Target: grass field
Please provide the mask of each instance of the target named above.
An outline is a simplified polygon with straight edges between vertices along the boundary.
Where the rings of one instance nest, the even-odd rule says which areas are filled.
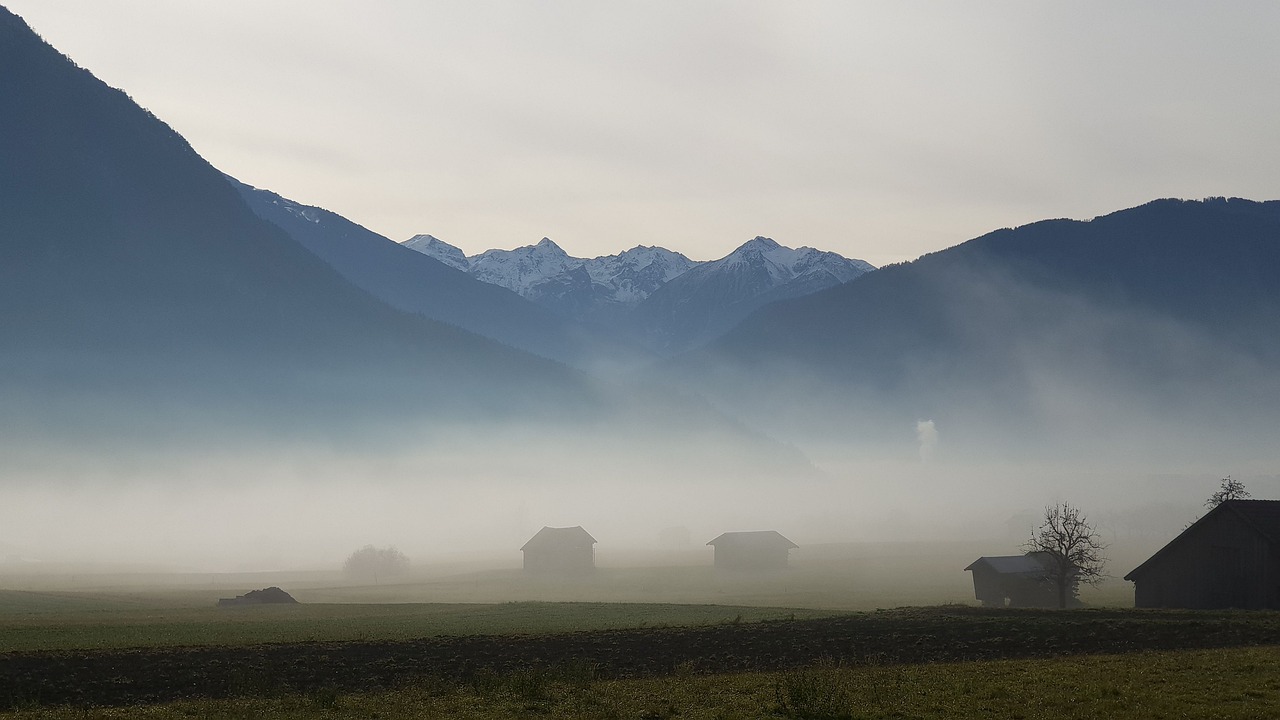
[[[0,652],[191,646],[229,646],[285,642],[398,640],[445,635],[499,634],[542,634],[622,628],[707,625],[735,620],[749,622],[767,619],[816,617],[831,614],[826,611],[733,606],[614,603],[556,603],[528,602],[493,604],[324,604],[268,605],[225,608],[186,605],[166,594],[151,598],[103,593],[63,593],[0,591]]]
[[[327,692],[117,708],[21,708],[0,716],[21,719],[208,718],[212,719],[377,718],[392,720],[415,718],[667,718],[724,720],[758,718],[1015,718],[1026,720],[1064,718],[1272,718],[1280,711],[1280,648],[1267,647],[915,665],[843,668],[823,665],[780,673],[751,673],[704,676],[688,674],[641,680],[595,680],[588,671],[558,675],[526,673],[462,683],[428,681],[385,692],[347,694]]]

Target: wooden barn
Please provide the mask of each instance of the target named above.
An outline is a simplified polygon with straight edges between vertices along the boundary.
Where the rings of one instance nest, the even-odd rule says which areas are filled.
[[[597,541],[580,526],[557,528],[543,526],[521,549],[523,553],[523,566],[525,571],[534,574],[582,574],[594,571],[594,546]]]
[[[1256,500],[1226,500],[1210,511],[1124,578],[1135,583],[1135,606],[1142,608],[1212,609],[1217,608],[1280,609],[1280,501]]]
[[[1047,580],[1047,566],[1042,553],[1029,553],[1024,555],[980,557],[964,569],[973,573],[975,597],[985,606],[1004,607],[1058,607],[1058,600],[1055,586]],[[1074,597],[1075,593],[1071,592],[1068,597]]]
[[[787,567],[790,549],[798,549],[797,545],[776,531],[727,532],[706,543],[714,548],[714,564],[715,568],[738,570],[757,570],[778,569]]]

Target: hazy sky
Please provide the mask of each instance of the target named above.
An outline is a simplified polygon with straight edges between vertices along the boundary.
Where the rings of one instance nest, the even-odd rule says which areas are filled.
[[[661,244],[699,259],[717,258],[756,234],[832,250],[880,264],[947,247],[989,230],[1050,217],[1086,218],[1161,197],[1237,196],[1280,199],[1280,2],[850,2],[654,1],[429,2],[422,0],[0,0],[59,49],[169,122],[216,166],[248,183],[333,210],[396,240],[428,232],[472,252],[531,243],[547,234],[576,256],[608,254],[639,244]]]

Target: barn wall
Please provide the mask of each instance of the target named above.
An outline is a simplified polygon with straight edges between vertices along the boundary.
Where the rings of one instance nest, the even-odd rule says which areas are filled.
[[[531,548],[524,551],[523,567],[527,572],[550,574],[570,574],[594,571],[594,549],[591,545],[583,547]]]
[[[734,547],[729,545],[716,545],[714,552],[714,567],[723,569],[744,570],[759,570],[784,568],[788,566],[789,548],[785,547],[775,548],[753,548],[747,549]]]
[[[1232,513],[1216,512],[1179,537],[1164,554],[1135,577],[1135,606],[1140,607],[1160,607],[1199,609],[1222,608],[1280,608],[1280,594],[1277,587],[1280,578],[1269,542]]]
[[[987,606],[1004,606],[1006,597],[1000,574],[990,568],[980,564],[972,569],[975,598]]]
[[[983,564],[978,564],[972,571],[976,599],[980,601],[986,606],[1002,607],[1007,605],[1011,607],[1057,607],[1056,591],[1052,585],[1034,576],[1012,573],[1003,574]]]

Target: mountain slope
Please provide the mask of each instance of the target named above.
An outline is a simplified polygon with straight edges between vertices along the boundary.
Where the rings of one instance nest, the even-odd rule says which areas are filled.
[[[212,408],[238,397],[258,406],[278,404],[262,423],[307,416],[301,409],[322,405],[375,411],[379,403],[406,410],[426,405],[482,414],[500,407],[571,407],[592,395],[574,373],[453,328],[397,312],[357,289],[278,228],[256,217],[228,182],[169,127],[44,43],[17,17],[0,8],[0,207],[0,378],[9,394],[52,408],[55,393],[71,404],[98,391],[115,398],[168,398],[169,405]]]
[[[837,288],[766,307],[707,349],[676,364],[693,383],[724,403],[763,418],[805,418],[796,424],[843,434],[909,433],[915,421],[934,417],[949,432],[985,442],[1023,438],[1122,438],[1145,426],[1142,436],[1220,441],[1224,433],[1251,433],[1258,422],[1280,417],[1280,203],[1217,199],[1200,202],[1164,200],[1087,221],[1052,220],[990,234],[906,264],[888,267]],[[740,389],[748,384],[759,391],[744,396]]]
[[[426,253],[416,252],[329,211],[305,205],[231,179],[244,200],[258,216],[285,230],[291,237],[340,273],[345,279],[393,307],[448,323],[521,349],[572,364],[586,365],[608,358],[621,362],[622,350],[505,289],[475,279]]]

